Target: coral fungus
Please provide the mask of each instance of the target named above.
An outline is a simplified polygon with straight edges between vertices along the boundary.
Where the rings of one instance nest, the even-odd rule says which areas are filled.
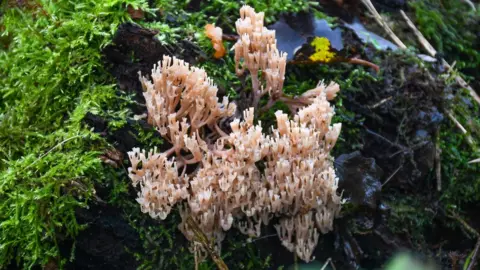
[[[337,180],[330,153],[339,135],[341,124],[331,124],[334,111],[328,100],[334,97],[339,88],[337,84],[321,85],[299,97],[288,99],[282,92],[286,61],[286,55],[278,52],[275,46],[275,32],[263,28],[263,13],[256,13],[251,7],[243,6],[240,12],[242,18],[237,21],[237,29],[241,38],[235,46],[235,58],[237,62],[237,72],[240,76],[246,67],[251,73],[253,88],[257,92],[254,102],[256,106],[263,94],[268,93],[271,100],[283,99],[292,103],[293,118],[278,110],[275,114],[277,124],[268,135],[259,124],[254,124],[254,106],[243,112],[243,120],[235,119],[230,123],[230,132],[223,131],[218,123],[234,115],[236,106],[225,97],[219,102],[217,96],[217,88],[202,69],[191,67],[184,61],[166,56],[152,71],[152,81],[141,77],[148,113],[148,120],[172,146],[169,150],[160,153],[155,150],[148,152],[135,148],[129,154],[131,165],[129,175],[134,185],[140,187],[138,202],[143,212],[148,213],[154,218],[165,219],[175,205],[179,205],[182,221],[179,228],[188,239],[195,242],[195,235],[186,220],[191,217],[207,237],[215,241],[218,250],[226,232],[233,226],[251,237],[260,237],[262,224],[267,224],[276,216],[280,222],[276,226],[282,244],[305,261],[309,261],[318,240],[319,232],[325,233],[332,229],[333,219],[340,211],[341,199],[337,192]],[[258,72],[261,68],[265,73],[266,87],[260,86]]]

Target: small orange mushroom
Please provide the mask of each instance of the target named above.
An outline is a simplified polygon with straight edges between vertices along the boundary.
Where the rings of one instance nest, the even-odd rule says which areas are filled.
[[[223,30],[219,27],[216,27],[212,24],[207,24],[205,27],[205,33],[209,39],[211,39],[212,44],[215,51],[214,56],[214,58],[218,58],[217,59],[221,58],[226,54],[226,50],[223,44],[222,39]]]

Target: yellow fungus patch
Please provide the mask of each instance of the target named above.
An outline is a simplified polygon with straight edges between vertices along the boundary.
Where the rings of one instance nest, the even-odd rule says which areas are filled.
[[[315,37],[313,41],[310,43],[313,48],[314,46],[315,52],[315,53],[310,56],[310,60],[317,62],[323,62],[327,63],[331,61],[335,56],[335,53],[331,51],[330,42],[327,38],[323,37]]]

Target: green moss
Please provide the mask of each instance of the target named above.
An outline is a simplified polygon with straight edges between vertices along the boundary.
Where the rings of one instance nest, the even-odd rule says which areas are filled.
[[[220,26],[225,30],[231,32],[235,30],[235,22],[238,17],[240,8],[245,4],[252,6],[258,12],[265,12],[265,23],[268,24],[275,22],[279,15],[284,12],[294,12],[305,11],[318,6],[317,1],[301,0],[283,0],[261,1],[257,0],[237,1],[215,0],[203,1],[199,1],[198,10],[192,11],[192,6],[190,6],[190,1],[184,0],[175,0],[171,1],[165,0],[157,0],[156,5],[163,15],[188,15],[186,16],[179,16],[177,23],[181,23],[185,26],[190,25],[194,25],[199,28],[203,27],[208,23],[215,23]],[[182,17],[189,19],[182,19]]]
[[[391,208],[391,213],[388,219],[388,228],[395,234],[400,235],[407,234],[408,239],[414,242],[416,248],[422,249],[426,247],[425,236],[425,232],[429,230],[426,229],[434,226],[434,220],[435,212],[432,210],[427,208],[428,202],[417,196],[412,196],[405,194],[396,194],[391,196],[391,200],[387,200],[388,204]]]
[[[457,68],[475,78],[479,78],[480,62],[480,51],[478,51],[478,31],[480,31],[480,11],[474,11],[465,2],[450,0],[439,1],[429,0],[420,0],[408,2],[414,10],[416,19],[416,24],[419,29],[432,44],[437,51],[444,54],[445,59],[450,63],[456,61]]]
[[[480,132],[480,119],[478,116],[479,106],[474,101],[470,99],[467,90],[461,90],[455,96],[451,110],[457,119],[468,131],[468,134],[463,134],[455,124],[449,119],[447,119],[441,130],[439,140],[440,146],[442,150],[441,156],[442,172],[442,195],[441,199],[447,206],[452,207],[461,212],[465,205],[480,201],[480,164],[469,164],[469,161],[476,159],[480,156],[480,151],[478,139]]]
[[[117,105],[128,101],[117,98],[113,84],[113,80],[103,68],[101,49],[110,42],[113,33],[121,22],[129,19],[125,7],[126,3],[146,7],[145,1],[123,1],[119,0],[99,1],[80,1],[38,1],[33,5],[10,1],[3,4],[6,11],[1,18],[1,26],[5,36],[13,37],[8,45],[0,51],[0,167],[0,266],[7,267],[13,259],[21,268],[30,268],[38,264],[43,265],[52,260],[61,266],[67,261],[59,255],[59,242],[66,237],[73,238],[84,226],[77,223],[74,210],[79,207],[86,207],[93,191],[94,179],[105,178],[108,171],[104,170],[98,157],[105,144],[98,136],[82,125],[81,121],[87,112],[124,119],[127,113],[124,105]],[[122,125],[122,120],[115,125]]]
[[[241,87],[241,83],[240,78],[236,75],[235,70],[235,62],[233,58],[228,56],[224,58],[219,60],[214,60],[201,63],[200,62],[198,66],[204,69],[210,77],[223,93],[221,94],[227,94],[231,99],[235,99],[237,96],[237,92]],[[207,46],[211,49],[211,43]],[[213,55],[213,50],[212,52],[208,55]],[[209,53],[210,51],[206,52]]]

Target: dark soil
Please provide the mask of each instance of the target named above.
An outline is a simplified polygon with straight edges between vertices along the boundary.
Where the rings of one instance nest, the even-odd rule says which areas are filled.
[[[95,205],[89,209],[80,209],[77,213],[78,220],[83,224],[88,224],[88,228],[80,233],[75,244],[75,260],[65,268],[69,269],[135,269],[140,265],[133,256],[132,252],[137,252],[141,250],[141,243],[138,232],[123,218],[121,209],[113,207],[106,205]]]

